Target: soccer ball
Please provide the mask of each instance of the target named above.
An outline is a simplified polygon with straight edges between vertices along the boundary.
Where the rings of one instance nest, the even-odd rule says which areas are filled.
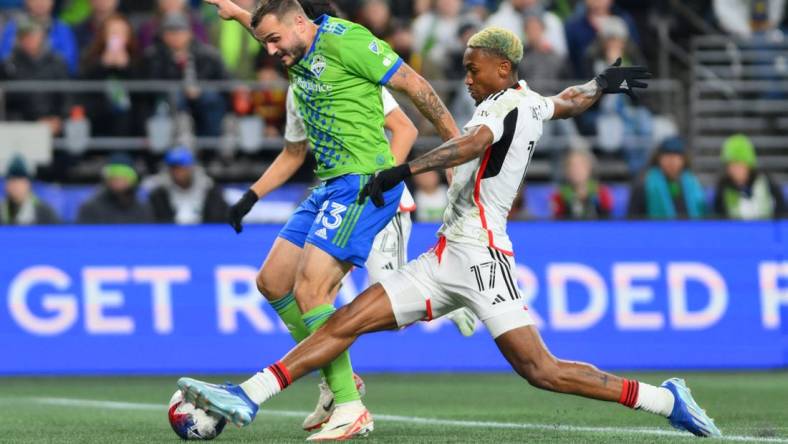
[[[226,419],[220,415],[198,408],[193,404],[184,400],[182,391],[178,390],[172,396],[169,403],[168,416],[170,424],[175,433],[181,438],[185,440],[210,440],[218,436],[223,430],[226,424]]]

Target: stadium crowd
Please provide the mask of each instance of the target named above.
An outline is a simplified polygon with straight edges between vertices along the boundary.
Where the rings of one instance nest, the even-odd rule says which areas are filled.
[[[197,136],[222,137],[230,128],[250,122],[257,138],[280,138],[285,120],[286,73],[276,58],[271,56],[237,24],[219,20],[210,5],[188,0],[0,0],[0,80],[102,80],[107,86],[100,92],[5,92],[5,120],[45,122],[54,137],[64,136],[71,122],[87,119],[92,137],[155,137],[156,119],[167,121]],[[634,103],[623,95],[609,95],[592,111],[572,120],[553,122],[546,127],[542,145],[549,147],[555,187],[549,198],[554,219],[602,219],[612,217],[614,205],[625,205],[627,217],[659,219],[715,217],[749,219],[785,217],[786,210],[780,185],[758,170],[756,147],[746,134],[731,134],[720,147],[719,177],[713,191],[704,187],[691,168],[691,147],[673,129],[665,132],[647,99]],[[555,94],[573,79],[589,79],[620,57],[627,65],[656,64],[651,18],[671,3],[628,0],[339,0],[332,3],[338,14],[363,24],[435,84],[459,124],[469,119],[475,106],[463,87],[462,53],[469,37],[484,26],[500,26],[517,33],[525,44],[525,55],[519,71],[530,87],[544,95]],[[103,183],[98,192],[80,206],[77,221],[81,223],[195,223],[224,221],[226,208],[221,186],[209,177],[192,150],[179,146],[165,153],[107,152],[101,170]],[[786,0],[694,0],[681,3],[721,31],[747,40],[781,32],[786,23]],[[5,177],[5,198],[0,205],[0,224],[56,223],[62,218],[31,191],[30,181],[38,176],[22,154],[9,163]],[[445,179],[436,173],[416,177],[411,184],[418,205],[417,220],[438,220],[446,201]],[[615,202],[610,187],[595,178],[596,154],[614,153],[625,163],[632,182],[626,202]],[[167,94],[129,90],[124,82],[129,80],[176,81],[183,85],[174,103]],[[44,179],[62,180],[77,154],[57,153]],[[204,87],[204,81],[240,80],[264,86],[259,88],[237,87],[227,92]],[[517,201],[512,218],[528,218],[527,202]],[[235,0],[245,8],[252,8],[256,0]],[[422,135],[430,135],[430,126],[417,122]],[[679,26],[675,38],[686,38]]]

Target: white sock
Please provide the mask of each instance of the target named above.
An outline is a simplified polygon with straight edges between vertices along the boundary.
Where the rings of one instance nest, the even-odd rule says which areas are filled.
[[[242,389],[252,401],[259,405],[279,393],[282,389],[278,380],[271,370],[267,368],[256,374],[244,382],[239,385]]]
[[[639,388],[638,397],[634,407],[635,409],[639,409],[666,417],[670,416],[672,412],[675,400],[673,394],[667,389],[663,387],[658,387],[641,382],[639,382]]]

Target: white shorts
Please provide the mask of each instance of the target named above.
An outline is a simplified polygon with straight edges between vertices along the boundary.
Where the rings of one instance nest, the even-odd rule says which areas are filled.
[[[368,272],[369,280],[369,285],[379,282],[406,264],[407,260],[407,246],[411,231],[412,223],[409,212],[398,212],[395,216],[376,236],[365,266]]]
[[[437,246],[407,264],[395,273],[380,281],[391,302],[398,326],[402,327],[420,320],[432,320],[463,306],[472,310],[495,338],[508,331],[534,323],[522,301],[521,295],[513,278],[514,259],[488,247],[451,242],[442,237]]]

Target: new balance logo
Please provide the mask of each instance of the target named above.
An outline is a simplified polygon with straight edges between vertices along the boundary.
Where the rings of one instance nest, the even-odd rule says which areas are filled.
[[[395,269],[392,263],[390,262],[388,263],[382,267],[383,269],[388,270],[393,270]]]
[[[492,304],[493,305],[495,305],[502,302],[505,302],[505,300],[500,294],[496,294],[496,296]]]
[[[326,228],[321,228],[315,232],[315,236],[322,238],[327,240],[327,232]]]

